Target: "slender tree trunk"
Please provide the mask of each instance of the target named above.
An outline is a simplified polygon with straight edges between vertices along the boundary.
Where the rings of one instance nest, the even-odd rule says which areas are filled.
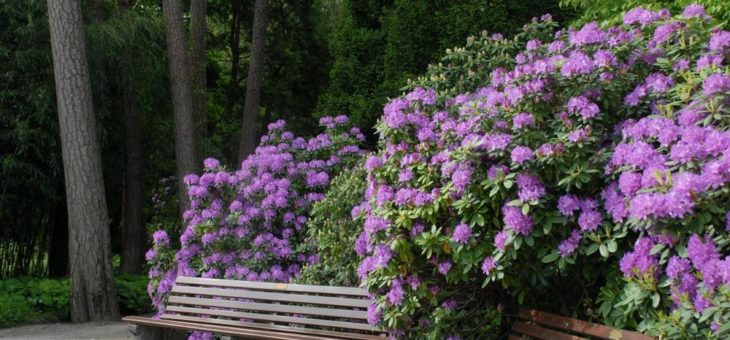
[[[180,0],[163,0],[163,14],[165,18],[166,41],[174,119],[175,137],[175,149],[177,168],[177,176],[181,215],[189,205],[186,187],[184,183],[184,176],[196,171],[195,157],[194,126],[191,83],[186,53],[182,6]]]
[[[143,211],[144,189],[144,177],[142,171],[143,157],[140,108],[138,95],[134,87],[134,78],[130,69],[123,78],[126,78],[126,82],[122,87],[122,95],[125,119],[124,135],[125,141],[125,172],[123,195],[122,247],[120,269],[121,273],[137,273],[141,268],[147,246],[147,234],[144,222]]]
[[[263,77],[265,36],[267,24],[268,0],[256,0],[255,5],[253,26],[252,30],[251,59],[247,77],[246,94],[243,115],[243,122],[241,132],[241,138],[239,150],[239,160],[242,161],[245,157],[254,152],[256,145],[256,120],[259,109]]]
[[[207,135],[207,131],[206,118],[207,114],[206,97],[206,33],[207,25],[206,21],[207,9],[207,0],[191,0],[190,4],[191,8],[191,21],[190,25],[191,45],[191,66],[192,70],[191,75],[193,99],[193,110],[197,141],[200,145],[202,141]],[[200,157],[202,149],[199,146],[198,154]]]
[[[74,322],[113,320],[120,318],[115,285],[112,275],[110,235],[102,174],[101,151],[97,133],[97,120],[94,113],[85,46],[80,0],[48,0],[52,52],[61,137],[69,226],[70,269],[71,285],[71,317]]]

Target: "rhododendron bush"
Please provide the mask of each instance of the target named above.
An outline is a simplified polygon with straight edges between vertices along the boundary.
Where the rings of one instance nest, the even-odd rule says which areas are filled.
[[[381,151],[367,160],[368,183],[364,202],[353,209],[353,216],[362,220],[364,229],[354,248],[363,259],[357,271],[378,301],[369,310],[369,321],[391,329],[393,334],[412,337],[483,336],[500,320],[501,303],[535,306],[546,299],[558,302],[554,289],[562,287],[565,299],[575,302],[566,312],[649,333],[691,337],[721,335],[730,332],[730,268],[728,226],[730,202],[730,117],[727,110],[730,103],[730,32],[715,29],[701,6],[690,5],[679,15],[636,8],[626,12],[622,26],[601,28],[596,22],[544,36],[545,30],[554,27],[548,15],[526,28],[536,32],[518,53],[482,68],[464,63],[471,71],[422,80],[437,89],[419,87],[387,104],[379,126]],[[460,94],[435,86],[453,76],[485,79],[477,88],[463,87]],[[478,40],[494,49],[511,44],[497,35]]]
[[[323,117],[319,123],[327,129],[324,133],[309,139],[298,137],[285,130],[284,120],[270,124],[268,134],[263,137],[255,153],[242,162],[241,168],[234,172],[227,171],[214,159],[204,160],[204,172],[200,176],[192,174],[185,178],[191,203],[184,215],[185,227],[180,237],[180,249],[172,244],[166,232],[162,229],[153,234],[154,247],[146,254],[151,267],[149,290],[158,311],[164,310],[164,301],[177,275],[264,281],[287,282],[297,275],[303,266],[317,261],[317,254],[305,250],[315,248],[301,246],[306,238],[305,228],[312,204],[321,200],[331,178],[343,169],[351,168],[363,155],[359,145],[365,139],[357,128],[347,129],[347,116]]]

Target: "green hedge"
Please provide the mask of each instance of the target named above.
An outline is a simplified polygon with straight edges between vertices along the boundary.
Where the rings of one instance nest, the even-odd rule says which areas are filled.
[[[4,279],[0,281],[0,328],[10,327],[18,324],[27,323],[62,321],[70,320],[70,293],[69,278],[54,279],[27,277]],[[151,304],[146,289],[148,280],[146,276],[126,275],[120,275],[116,277],[117,291],[120,301],[120,309],[123,314],[141,314],[151,312]]]

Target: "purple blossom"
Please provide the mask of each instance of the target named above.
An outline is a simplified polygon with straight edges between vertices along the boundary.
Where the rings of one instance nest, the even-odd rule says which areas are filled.
[[[453,264],[452,262],[447,260],[447,261],[440,262],[437,266],[437,271],[443,275],[447,275],[450,270],[451,269]]]
[[[517,207],[505,205],[502,209],[503,215],[504,215],[503,220],[506,226],[514,231],[515,233],[523,235],[529,235],[532,230],[533,226],[533,222],[530,216],[523,214],[521,209]]]
[[[532,159],[533,155],[532,150],[529,148],[525,146],[517,146],[512,150],[511,155],[511,160],[516,163],[521,164]]]
[[[494,246],[498,249],[502,251],[504,251],[506,247],[506,242],[509,236],[509,234],[507,230],[502,230],[494,236]]]
[[[579,230],[573,230],[568,238],[567,238],[560,243],[558,247],[558,252],[561,257],[566,257],[570,255],[575,252],[579,245],[582,238]]]
[[[518,129],[521,129],[529,126],[533,124],[534,120],[532,115],[528,113],[520,113],[513,118],[513,126]]]
[[[572,195],[564,195],[559,198],[558,203],[558,209],[562,215],[567,217],[573,215],[575,211],[580,210],[581,201],[576,196]]]
[[[658,274],[658,262],[656,258],[650,254],[651,249],[654,245],[653,241],[649,237],[644,237],[637,240],[633,251],[625,254],[620,261],[620,268],[626,278],[640,278],[648,276],[653,277]]]
[[[472,231],[470,227],[467,225],[462,223],[462,224],[457,225],[454,230],[452,236],[452,240],[457,243],[466,244],[471,236]]]
[[[590,209],[586,209],[588,210],[583,210],[578,219],[578,223],[582,231],[587,231],[589,232],[594,231],[600,226],[602,219],[601,214],[596,210]]]
[[[662,93],[667,91],[673,85],[673,81],[671,77],[665,75],[660,73],[653,73],[646,78],[646,87],[654,92],[658,93]]]
[[[493,256],[490,256],[486,257],[482,264],[482,268],[481,266],[482,272],[486,275],[490,275],[491,271],[495,269],[497,264]]]
[[[730,31],[718,30],[713,32],[707,47],[712,51],[720,52],[722,53],[726,48],[730,47]]]
[[[404,291],[400,280],[394,280],[391,287],[390,291],[386,295],[387,300],[392,304],[397,306],[401,305],[403,300],[405,296],[405,292]]]
[[[705,10],[703,6],[699,4],[696,3],[686,6],[682,14],[683,18],[687,19],[695,17],[705,19],[709,19],[709,17],[705,12]]]
[[[659,13],[639,7],[637,7],[630,10],[624,14],[623,19],[623,24],[629,25],[640,22],[641,26],[645,26],[649,24],[654,21],[658,20],[660,16]]]
[[[204,165],[205,169],[209,170],[213,170],[219,167],[220,163],[217,159],[213,158],[208,158],[204,160]]]
[[[488,169],[487,174],[488,178],[493,179],[497,178],[499,176],[505,176],[509,174],[509,170],[507,166],[501,165],[493,165]]]
[[[725,75],[721,74],[712,74],[704,80],[703,85],[703,94],[706,96],[710,96],[717,93],[721,93],[726,92],[730,90],[730,76]]]
[[[601,30],[600,29],[597,22],[590,22],[582,27],[579,31],[573,32],[570,33],[569,40],[571,44],[577,46],[581,46],[589,44],[601,43],[607,39],[606,33]]]

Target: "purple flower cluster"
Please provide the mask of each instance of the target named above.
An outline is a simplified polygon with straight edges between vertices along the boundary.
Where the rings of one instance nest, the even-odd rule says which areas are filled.
[[[671,297],[675,304],[680,305],[685,302],[691,305],[697,312],[701,312],[716,303],[716,299],[720,297],[717,290],[721,285],[730,286],[730,256],[726,256],[723,260],[714,242],[708,235],[703,238],[697,235],[692,235],[687,244],[687,259],[676,255],[667,262],[666,273],[672,283],[671,290]]]
[[[655,245],[651,238],[647,237],[644,237],[637,240],[634,246],[634,250],[625,254],[620,261],[620,269],[626,278],[636,278],[648,280],[654,280],[660,273],[657,258],[650,254],[653,246]]]
[[[730,76],[726,70],[730,49],[730,33],[717,29],[711,30],[702,6],[689,6],[681,16],[671,17],[670,12],[635,8],[625,13],[621,27],[601,27],[596,23],[552,33],[553,39],[529,39],[511,61],[488,71],[488,81],[464,93],[443,94],[419,87],[387,104],[379,127],[382,149],[366,161],[368,185],[361,209],[365,230],[356,243],[357,252],[363,257],[358,273],[378,299],[381,310],[409,311],[415,300],[421,306],[434,304],[406,283],[414,277],[436,285],[444,301],[478,275],[489,283],[505,274],[519,276],[511,265],[519,261],[535,261],[520,245],[543,242],[563,258],[580,254],[593,255],[585,246],[609,245],[609,251],[596,252],[619,267],[626,280],[656,287],[663,272],[674,281],[672,289],[689,296],[697,311],[715,303],[716,297],[708,292],[726,286],[722,255],[700,257],[702,245],[690,239],[687,258],[674,257],[664,271],[668,257],[650,253],[657,243],[675,253],[675,247],[688,233],[689,225],[725,235],[730,228],[727,188],[730,183],[730,125],[726,118],[730,104]],[[481,257],[481,273],[461,256],[465,251]],[[383,257],[379,248],[408,249]],[[490,217],[502,213],[501,225],[495,228]],[[632,249],[623,249],[628,241],[638,239]],[[572,259],[559,259],[560,266],[572,263]],[[407,324],[418,325],[417,320],[398,320]],[[503,40],[493,37],[490,43],[505,44]],[[700,224],[694,217],[698,211],[703,213]],[[714,248],[703,253],[722,253]]]
[[[324,198],[322,192],[328,185],[331,177],[339,170],[350,166],[361,157],[362,152],[358,146],[363,137],[357,129],[346,131],[347,116],[322,117],[320,124],[326,127],[326,132],[310,139],[296,138],[291,132],[285,131],[284,121],[278,121],[269,125],[269,133],[262,138],[262,143],[251,156],[242,162],[241,168],[234,172],[227,172],[216,159],[209,158],[204,161],[204,172],[200,175],[189,174],[185,179],[191,208],[184,213],[185,227],[180,237],[181,249],[171,249],[170,239],[163,230],[153,233],[154,246],[146,256],[152,265],[149,290],[157,309],[162,307],[161,303],[177,275],[268,281],[287,282],[297,275],[303,266],[317,261],[317,255],[304,252],[297,246],[304,241],[304,232],[312,204]]]

